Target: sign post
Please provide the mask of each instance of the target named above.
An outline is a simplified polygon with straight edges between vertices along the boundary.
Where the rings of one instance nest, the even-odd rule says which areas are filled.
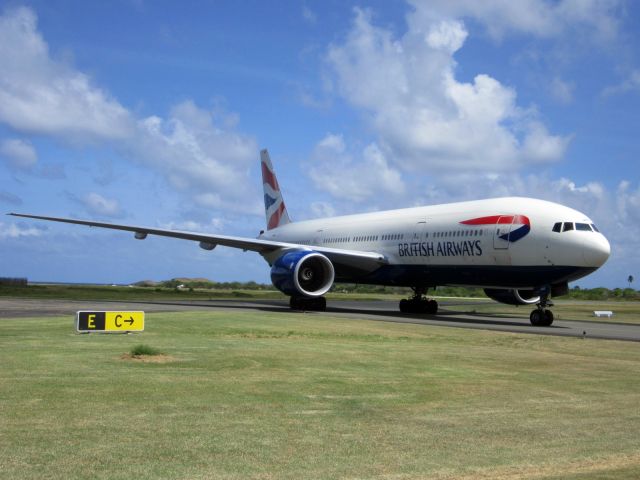
[[[117,311],[78,311],[76,319],[76,329],[78,333],[100,332],[101,333],[116,333],[139,332],[144,331],[144,311],[123,312]]]

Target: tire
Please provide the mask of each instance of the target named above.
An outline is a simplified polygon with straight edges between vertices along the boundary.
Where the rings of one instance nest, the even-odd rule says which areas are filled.
[[[550,310],[546,310],[544,311],[543,320],[543,325],[546,326],[551,326],[554,320],[554,316],[552,311]]]
[[[314,298],[313,306],[314,306],[313,310],[318,311],[326,311],[326,301],[325,297],[319,297],[315,299]]]
[[[410,302],[406,299],[401,299],[399,303],[399,309],[401,313],[409,313],[409,308],[408,303]]]
[[[299,297],[291,296],[289,301],[290,309],[295,310],[303,310]]]
[[[542,311],[537,309],[531,312],[530,317],[530,322],[532,326],[543,326],[544,324],[544,315]]]
[[[438,310],[438,303],[434,300],[429,300],[427,303],[427,308],[426,313],[432,314],[436,314]]]
[[[326,299],[323,297],[311,298],[291,296],[290,299],[290,307],[292,310],[307,311],[326,311]]]

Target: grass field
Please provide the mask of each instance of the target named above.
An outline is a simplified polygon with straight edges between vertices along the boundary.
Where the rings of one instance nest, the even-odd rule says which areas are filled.
[[[551,308],[556,320],[567,320],[640,324],[640,302],[624,301],[586,301],[564,300],[554,300],[555,305]],[[457,298],[448,300],[454,302],[455,306],[448,307],[444,303],[444,307],[457,312],[479,313],[498,318],[517,318],[528,319],[533,306],[511,306],[487,300]],[[611,317],[594,317],[594,310],[609,310],[615,314]]]
[[[275,290],[238,290],[194,289],[193,291],[164,288],[150,288],[117,286],[87,285],[41,284],[43,285],[30,285],[25,287],[0,285],[0,297],[52,299],[87,300],[149,301],[160,300],[202,300],[222,298],[249,298],[260,299],[285,298],[284,294]]]
[[[418,478],[553,479],[623,479],[640,478],[640,349],[637,343],[525,335],[349,320],[299,313],[190,312],[147,315],[146,332],[138,335],[75,335],[72,318],[14,319],[0,320],[0,478],[59,479],[79,478],[118,479],[190,478],[259,479],[343,478],[410,479]],[[164,353],[145,361],[126,355],[141,342]]]

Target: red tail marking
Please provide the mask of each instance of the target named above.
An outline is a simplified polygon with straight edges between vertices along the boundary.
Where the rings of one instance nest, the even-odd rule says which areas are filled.
[[[279,223],[282,215],[285,209],[285,206],[283,201],[278,208],[271,216],[269,219],[268,226],[267,224],[267,229],[270,230],[278,226]]]
[[[274,191],[279,191],[279,187],[276,179],[272,172],[268,168],[266,164],[262,161],[261,166],[262,170],[263,182],[269,184]]]

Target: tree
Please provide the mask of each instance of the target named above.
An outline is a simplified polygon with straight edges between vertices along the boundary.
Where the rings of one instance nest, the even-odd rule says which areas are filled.
[[[629,288],[631,288],[631,285],[634,280],[634,277],[631,275],[629,275],[627,280],[629,284]]]

